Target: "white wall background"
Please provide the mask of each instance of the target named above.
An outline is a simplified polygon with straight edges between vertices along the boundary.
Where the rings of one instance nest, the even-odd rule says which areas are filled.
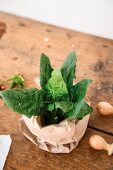
[[[55,25],[68,28],[79,31],[85,32],[91,34],[108,38],[113,39],[113,0],[0,0],[0,11],[3,11],[18,15],[23,16],[37,20]]]

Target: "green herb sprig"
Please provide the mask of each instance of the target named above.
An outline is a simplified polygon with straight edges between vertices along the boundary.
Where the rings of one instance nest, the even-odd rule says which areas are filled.
[[[16,73],[12,75],[7,81],[11,81],[10,88],[11,89],[15,87],[25,88],[24,87],[24,81],[25,81],[22,75],[17,72],[14,72]]]
[[[75,119],[73,118],[81,119],[85,116],[93,111],[92,107],[89,106],[85,101],[85,97],[88,85],[93,81],[90,79],[84,79],[79,82],[75,84],[73,84],[73,80],[77,77],[75,77],[76,67],[76,63],[77,61],[75,52],[71,52],[67,58],[64,62],[61,68],[62,69],[53,69],[50,62],[49,58],[44,54],[41,55],[40,66],[40,84],[42,89],[38,90],[37,88],[25,89],[11,89],[5,90],[0,92],[0,94],[7,106],[13,110],[14,111],[24,115],[30,118],[33,116],[40,116],[43,118],[44,122],[45,125],[54,124],[56,124],[65,119]]]

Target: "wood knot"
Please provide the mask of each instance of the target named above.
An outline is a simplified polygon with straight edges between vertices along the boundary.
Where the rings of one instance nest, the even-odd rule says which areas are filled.
[[[6,24],[5,23],[0,21],[0,39],[6,31]]]

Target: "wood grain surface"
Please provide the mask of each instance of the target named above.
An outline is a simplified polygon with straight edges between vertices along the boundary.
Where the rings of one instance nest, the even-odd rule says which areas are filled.
[[[10,153],[6,162],[5,167],[6,170],[112,170],[113,168],[113,156],[109,157],[106,152],[102,151],[97,151],[93,149],[89,146],[89,137],[92,135],[97,134],[103,136],[107,141],[111,143],[113,141],[113,137],[97,131],[91,129],[87,129],[85,136],[83,138],[76,149],[74,149],[71,153],[67,154],[54,154],[43,151],[37,147],[22,135],[12,135],[13,144],[12,144],[11,148]]]
[[[18,128],[18,121],[21,116],[13,112],[4,105],[0,98],[0,134],[11,134],[13,140],[11,148],[5,167],[6,170],[12,169],[13,170],[26,170],[28,169],[33,170],[37,169],[60,170],[64,169],[69,170],[73,169],[82,170],[104,169],[109,170],[113,170],[113,156],[108,157],[105,152],[101,152],[95,151],[89,147],[88,140],[91,134],[99,134],[105,137],[108,141],[113,142],[113,116],[100,116],[97,112],[95,108],[98,102],[103,101],[107,101],[113,104],[113,41],[70,30],[56,27],[27,19],[15,16],[0,12],[0,33],[0,84],[4,84],[7,88],[9,86],[6,81],[16,70],[24,76],[26,81],[25,83],[27,87],[37,87],[34,81],[35,78],[39,76],[40,53],[44,52],[50,57],[53,67],[59,67],[63,62],[70,51],[76,51],[77,57],[77,77],[76,82],[84,78],[89,78],[93,79],[93,83],[88,90],[88,96],[95,111],[91,114],[91,116],[89,124],[89,128],[79,146],[72,153],[68,154],[52,154],[42,151],[35,146],[30,142],[23,136],[21,134]]]

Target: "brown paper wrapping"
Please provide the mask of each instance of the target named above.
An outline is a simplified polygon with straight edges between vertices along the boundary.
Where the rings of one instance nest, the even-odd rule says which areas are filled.
[[[31,141],[40,148],[46,151],[53,153],[69,153],[75,148],[76,148],[79,142],[83,136],[86,130],[88,123],[89,119],[89,115],[87,115],[81,120],[77,121],[76,119],[70,120],[67,119],[63,121],[58,124],[50,125],[42,127],[40,119],[40,117],[34,116],[33,115],[30,119],[25,116],[21,116],[23,117],[20,119],[20,129],[23,134]]]

